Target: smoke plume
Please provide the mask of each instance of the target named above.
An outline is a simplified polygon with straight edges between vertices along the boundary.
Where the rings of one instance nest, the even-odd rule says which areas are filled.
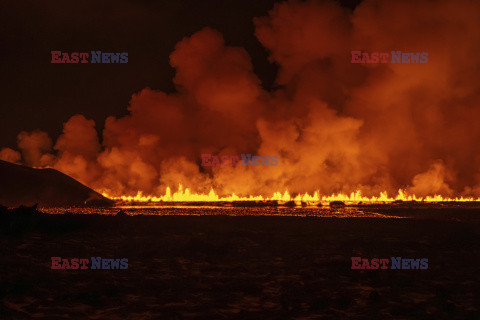
[[[54,167],[98,190],[115,195],[130,194],[163,194],[167,186],[176,188],[180,183],[196,192],[207,192],[213,187],[219,194],[255,194],[270,195],[275,191],[298,193],[320,191],[326,194],[359,190],[368,196],[385,190],[393,194],[400,188],[421,196],[429,194],[480,196],[480,155],[478,151],[480,106],[480,3],[472,1],[365,0],[353,12],[332,1],[290,1],[278,4],[266,16],[254,19],[255,35],[268,52],[270,61],[278,65],[279,71],[274,90],[266,91],[255,74],[248,53],[243,48],[226,46],[221,33],[208,27],[180,40],[170,56],[170,64],[177,71],[173,81],[178,90],[171,95],[148,87],[133,95],[128,108],[130,114],[120,118],[108,117],[101,137],[96,136],[95,123],[79,114],[65,122],[63,132],[54,145],[46,134],[40,131],[18,134],[18,146],[25,164],[38,167]],[[202,167],[200,155],[205,153],[223,155],[249,154],[279,157],[279,166],[244,167]],[[351,50],[368,52],[428,52],[428,63],[351,64]],[[10,149],[2,149],[0,159],[19,162],[19,153]]]

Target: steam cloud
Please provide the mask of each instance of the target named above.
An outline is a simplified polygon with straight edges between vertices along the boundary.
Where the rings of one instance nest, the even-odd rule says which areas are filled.
[[[19,133],[18,144],[24,164],[40,167],[50,166],[68,174],[95,189],[115,195],[128,194],[163,194],[167,186],[175,187],[180,183],[196,192],[208,192],[212,187],[220,194],[270,194],[288,189],[292,193],[320,191],[326,194],[359,190],[368,196],[385,190],[394,195],[400,187],[421,196],[428,194],[480,196],[480,128],[478,121],[480,114],[480,2],[468,1],[366,0],[352,12],[330,1],[287,2],[275,5],[267,17],[255,18],[256,36],[269,53],[271,61],[279,65],[278,89],[266,92],[254,72],[248,53],[242,48],[225,46],[222,35],[217,31],[206,28],[180,41],[169,58],[176,71],[174,82],[179,92],[170,94],[147,88],[132,96],[129,107],[130,114],[122,118],[108,117],[100,144],[93,122],[78,114],[64,124],[63,133],[54,145],[47,134],[39,131]],[[275,167],[200,167],[202,153],[229,155],[245,153],[268,156],[279,155],[279,165]],[[351,50],[371,52],[429,52],[429,61],[425,64],[351,64]],[[20,161],[19,152],[5,148],[0,153],[0,158],[12,162]]]

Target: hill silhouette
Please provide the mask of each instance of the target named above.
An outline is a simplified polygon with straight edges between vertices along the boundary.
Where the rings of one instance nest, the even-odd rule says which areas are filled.
[[[53,169],[37,169],[11,163],[0,160],[0,203],[10,207],[22,205],[32,205],[37,203],[41,206],[47,207],[56,206],[109,206],[113,205],[113,201],[104,197],[100,194],[91,189],[65,174]]]

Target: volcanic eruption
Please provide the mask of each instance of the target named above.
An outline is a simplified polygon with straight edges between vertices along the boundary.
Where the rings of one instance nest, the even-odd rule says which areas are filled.
[[[227,46],[221,32],[208,27],[179,40],[170,57],[170,64],[176,71],[173,81],[178,91],[168,94],[157,89],[146,88],[132,95],[126,117],[107,117],[101,137],[96,130],[94,121],[77,114],[64,123],[62,133],[55,142],[42,130],[18,133],[18,151],[6,147],[0,151],[0,159],[39,168],[56,168],[99,192],[112,197],[146,199],[172,195],[179,184],[193,194],[277,199],[294,198],[305,193],[318,198],[339,193],[360,198],[373,196],[394,200],[400,190],[405,199],[444,199],[436,196],[476,198],[480,196],[480,158],[477,147],[480,140],[480,127],[477,122],[480,115],[480,79],[477,75],[480,61],[480,4],[472,1],[443,1],[431,2],[366,0],[351,11],[332,1],[292,1],[276,4],[267,16],[254,19],[255,35],[279,69],[274,89],[266,90],[257,76],[247,51],[241,47]],[[226,155],[254,154],[264,156],[278,156],[278,166],[245,166],[205,167],[201,165],[201,154]],[[350,63],[353,50],[369,52],[428,52],[428,63],[384,63],[372,64]]]

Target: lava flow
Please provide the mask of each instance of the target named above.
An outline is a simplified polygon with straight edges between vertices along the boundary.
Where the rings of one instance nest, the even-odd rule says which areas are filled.
[[[355,204],[364,203],[368,204],[385,203],[391,203],[397,201],[412,201],[433,203],[436,202],[480,202],[480,198],[466,197],[459,197],[451,198],[438,195],[422,197],[418,197],[414,195],[408,195],[404,190],[400,189],[395,197],[390,197],[387,192],[381,192],[379,196],[374,196],[370,197],[362,196],[361,191],[358,190],[349,194],[344,194],[340,193],[327,196],[321,194],[317,191],[312,195],[306,193],[293,196],[286,190],[283,194],[280,192],[275,192],[272,197],[254,196],[238,196],[234,193],[226,196],[219,196],[212,188],[208,194],[203,194],[191,193],[189,188],[183,189],[183,185],[179,185],[178,191],[172,194],[170,187],[167,187],[165,195],[160,196],[144,195],[140,191],[134,196],[111,196],[105,192],[102,194],[106,197],[117,201],[130,202],[213,202],[253,201],[271,201],[286,202],[293,201],[297,203],[313,204],[324,203],[329,203],[335,201],[341,201],[348,204]]]

